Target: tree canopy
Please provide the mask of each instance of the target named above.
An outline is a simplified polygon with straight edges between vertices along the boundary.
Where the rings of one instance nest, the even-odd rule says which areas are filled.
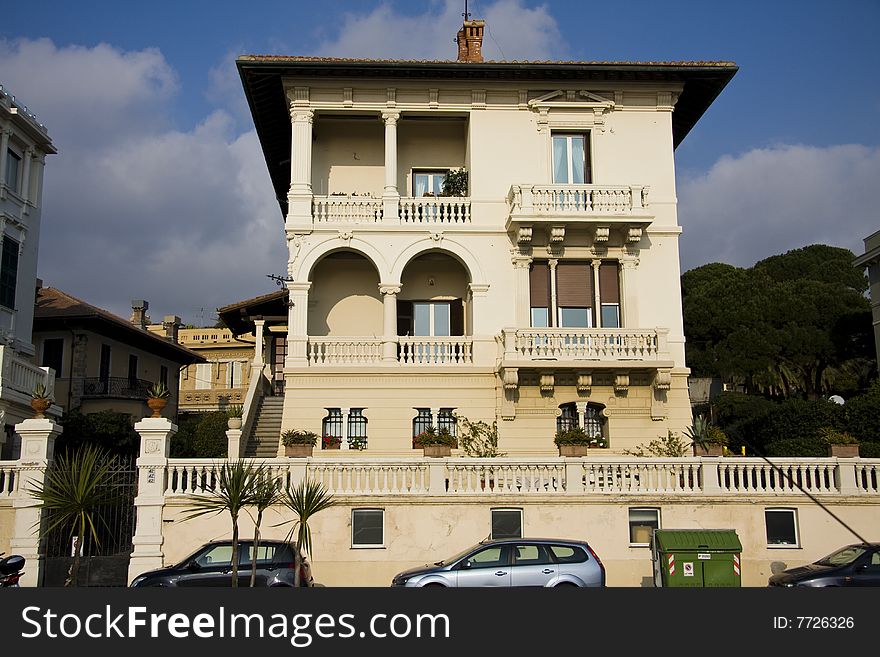
[[[688,362],[694,376],[708,376],[742,384],[747,392],[764,394],[779,399],[793,397],[815,399],[824,394],[850,394],[865,387],[875,372],[870,307],[865,295],[869,283],[863,273],[853,267],[854,254],[846,249],[822,245],[813,245],[761,260],[751,268],[739,268],[721,263],[711,263],[687,272],[682,277],[683,310]]]

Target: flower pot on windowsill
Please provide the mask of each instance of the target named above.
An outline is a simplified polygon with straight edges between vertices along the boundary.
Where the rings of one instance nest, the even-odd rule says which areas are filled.
[[[341,443],[326,443],[322,445],[322,448],[326,450],[339,450],[340,448]]]
[[[313,445],[307,444],[292,444],[285,446],[285,456],[288,457],[298,458],[305,457],[311,457],[313,453]]]
[[[558,447],[560,456],[567,457],[582,457],[588,455],[589,446],[584,444],[560,444]]]
[[[446,457],[451,456],[451,446],[442,444],[429,444],[423,446],[423,455],[426,457]]]
[[[828,447],[828,453],[830,457],[851,458],[859,457],[859,444],[830,444]]]

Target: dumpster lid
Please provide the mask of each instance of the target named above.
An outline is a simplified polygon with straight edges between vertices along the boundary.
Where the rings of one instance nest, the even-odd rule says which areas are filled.
[[[710,530],[702,529],[691,530],[687,529],[654,529],[654,540],[656,548],[661,552],[682,551],[709,551],[742,552],[742,545],[734,529],[714,529]]]

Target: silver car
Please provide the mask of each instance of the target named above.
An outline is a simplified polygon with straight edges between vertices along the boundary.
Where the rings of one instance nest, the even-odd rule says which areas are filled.
[[[563,539],[514,538],[486,540],[448,559],[399,573],[392,579],[392,587],[422,587],[426,586],[455,587],[550,587],[560,586],[601,587],[605,585],[605,569],[599,558],[586,541]]]

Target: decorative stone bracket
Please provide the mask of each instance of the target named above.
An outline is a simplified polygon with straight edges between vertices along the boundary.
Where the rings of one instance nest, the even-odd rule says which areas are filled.
[[[614,390],[616,394],[627,394],[630,384],[630,377],[628,372],[620,372],[616,374],[614,382]]]
[[[668,416],[668,412],[667,408],[668,404],[667,392],[671,389],[671,370],[658,370],[655,375],[652,385],[652,391],[651,416],[652,420],[657,421],[665,420]]]
[[[592,386],[592,373],[580,373],[577,378],[577,391],[582,394],[590,394]]]

